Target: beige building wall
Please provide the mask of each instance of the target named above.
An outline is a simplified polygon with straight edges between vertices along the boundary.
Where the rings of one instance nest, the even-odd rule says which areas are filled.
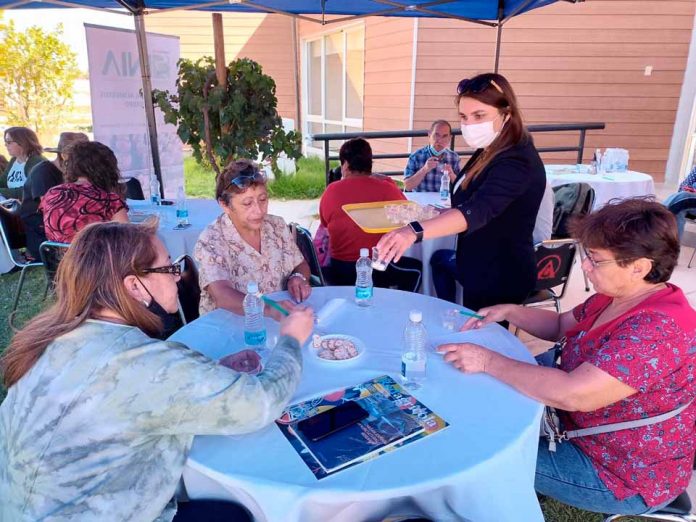
[[[247,14],[222,14],[225,42],[225,58],[228,63],[234,59],[243,57],[250,58],[261,64],[263,71],[275,80],[279,113],[284,117],[296,119],[296,106],[292,28],[293,21],[290,17],[279,15]],[[146,17],[146,29],[153,32],[180,36],[181,57],[195,60],[202,56],[214,56],[212,20],[212,14],[194,11],[153,14]]]
[[[630,168],[654,175],[657,182],[663,180],[689,48],[696,0],[648,2],[638,1],[595,0],[575,5],[562,2],[519,16],[504,27],[500,71],[513,83],[527,123],[606,122],[605,131],[590,131],[586,144],[585,162],[589,159],[595,147],[621,147],[630,150]],[[419,33],[414,128],[424,128],[435,118],[452,119],[451,100],[459,79],[493,69],[495,30],[454,21],[421,19]],[[573,139],[561,135],[537,134],[537,146],[569,144]],[[545,162],[574,162],[574,153],[543,154]],[[652,74],[645,76],[646,67],[652,67]]]

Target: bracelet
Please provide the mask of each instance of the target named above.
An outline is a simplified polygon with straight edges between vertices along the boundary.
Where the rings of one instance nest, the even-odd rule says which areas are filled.
[[[307,279],[302,273],[298,272],[293,272],[288,278],[288,282],[291,278],[296,277],[298,277],[302,279],[306,284],[307,280]]]

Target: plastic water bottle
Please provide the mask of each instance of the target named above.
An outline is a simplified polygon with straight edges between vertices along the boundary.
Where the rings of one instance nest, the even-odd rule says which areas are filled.
[[[187,206],[185,193],[184,188],[180,186],[177,192],[177,205],[176,212],[177,222],[179,226],[185,226],[189,225],[188,211]]]
[[[443,172],[441,179],[440,192],[440,199],[443,201],[447,201],[449,198],[449,187],[450,183],[449,176],[447,172]],[[442,170],[444,171],[444,167]]]
[[[360,248],[360,257],[356,263],[356,272],[355,301],[360,306],[367,307],[372,304],[373,291],[372,272],[372,262],[369,256],[369,248]]]
[[[161,205],[160,185],[158,179],[153,173],[150,177],[150,200],[153,205]]]
[[[427,333],[422,321],[422,313],[416,309],[409,312],[409,321],[404,331],[404,347],[402,356],[401,373],[407,387],[414,389],[419,388],[426,378],[426,372],[427,356],[426,351],[427,337]]]
[[[261,298],[257,283],[251,280],[247,285],[247,293],[243,300],[244,320],[244,335],[245,345],[252,349],[261,349],[265,348],[266,342],[266,331],[264,319],[264,303]]]

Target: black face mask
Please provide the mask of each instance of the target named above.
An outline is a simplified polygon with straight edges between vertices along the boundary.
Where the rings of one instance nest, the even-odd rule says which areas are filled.
[[[159,304],[152,294],[138,277],[138,280],[151,298],[150,302],[147,306],[148,311],[156,315],[161,320],[163,327],[160,333],[156,338],[163,340],[167,338],[182,326],[180,317],[178,313],[169,313]]]

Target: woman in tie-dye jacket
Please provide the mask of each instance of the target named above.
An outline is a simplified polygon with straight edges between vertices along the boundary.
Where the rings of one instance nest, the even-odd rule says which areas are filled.
[[[178,266],[172,265],[163,243],[156,236],[156,224],[97,223],[83,229],[71,246],[57,271],[56,304],[27,324],[14,338],[2,358],[1,367],[8,394],[0,409],[0,521],[67,520],[131,521],[172,520],[177,508],[174,496],[194,434],[235,434],[252,432],[273,421],[280,414],[299,382],[301,371],[300,346],[310,334],[314,318],[310,310],[296,310],[281,323],[281,338],[262,372],[255,376],[237,373],[180,344],[149,338],[161,325],[148,307],[154,300],[169,313],[177,311]],[[191,501],[186,510],[196,507]]]

